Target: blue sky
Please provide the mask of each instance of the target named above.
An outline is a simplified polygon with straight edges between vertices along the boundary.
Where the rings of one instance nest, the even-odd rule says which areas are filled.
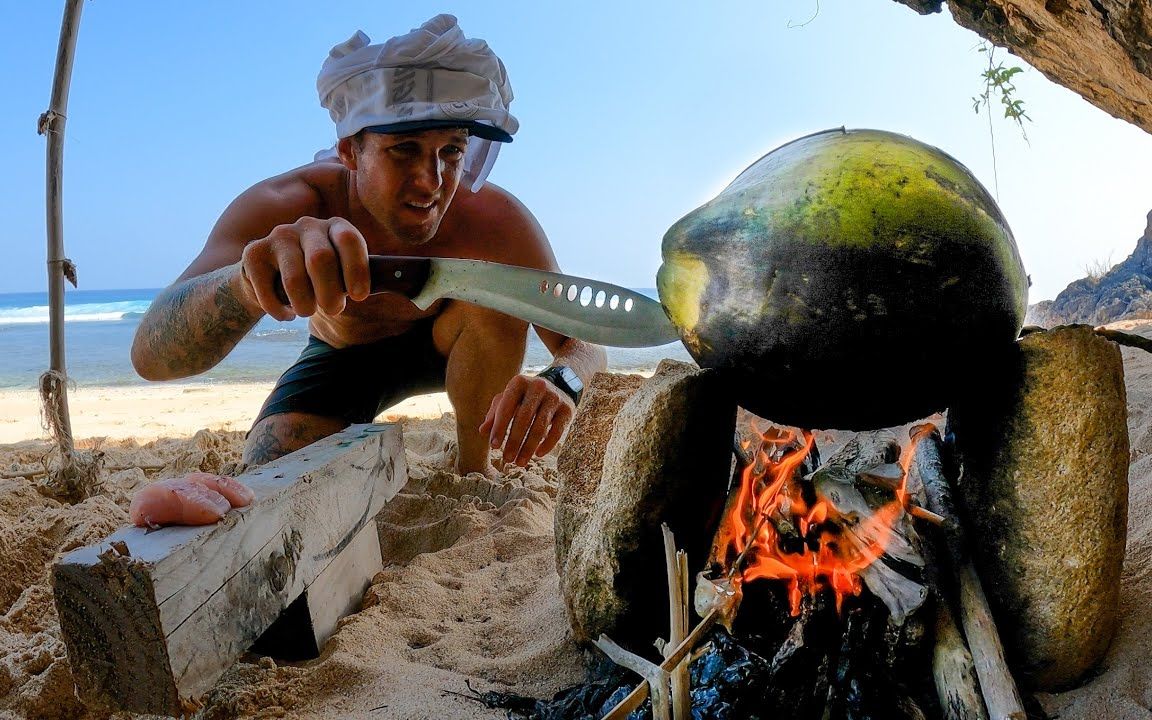
[[[246,186],[305,162],[334,139],[331,124],[315,95],[315,75],[329,48],[361,28],[376,40],[407,31],[438,12],[453,12],[467,35],[485,38],[508,66],[521,130],[501,155],[490,179],[521,197],[547,230],[564,271],[630,286],[653,286],[662,235],[672,223],[717,193],[742,169],[778,144],[810,132],[843,125],[899,131],[942,148],[964,162],[991,190],[994,186],[988,119],[973,112],[971,98],[981,90],[979,38],[942,14],[923,17],[890,0],[548,3],[493,0],[439,4],[343,0],[256,2],[106,0],[86,3],[82,19],[68,115],[65,161],[65,241],[84,290],[164,286],[182,271],[227,203]],[[1152,207],[1152,137],[1027,69],[1015,78],[1031,122],[1028,144],[1008,121],[994,119],[1000,204],[1014,231],[1033,284],[1031,301],[1052,297],[1090,264],[1129,255]],[[48,107],[63,2],[6,3],[0,65],[7,100],[0,116],[0,141],[8,166],[0,182],[7,218],[0,293],[44,289],[44,140],[34,132],[38,115]],[[1002,52],[1007,64],[1025,64]]]

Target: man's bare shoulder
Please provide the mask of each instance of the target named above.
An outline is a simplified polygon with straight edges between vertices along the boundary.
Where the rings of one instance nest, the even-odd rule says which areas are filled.
[[[252,188],[267,201],[280,205],[284,209],[291,209],[305,215],[320,217],[329,217],[342,214],[347,207],[347,169],[341,164],[329,162],[314,162],[291,170],[263,181]]]
[[[461,190],[455,198],[441,235],[448,234],[453,245],[464,251],[460,255],[507,263],[536,265],[546,258],[551,258],[551,252],[546,235],[528,208],[512,192],[487,182],[477,193]]]
[[[266,235],[277,225],[293,223],[303,217],[331,217],[341,214],[347,205],[344,189],[347,185],[343,166],[331,163],[311,163],[259,182],[244,191],[227,207],[217,222],[208,239],[208,247],[219,245],[235,249]]]
[[[532,216],[526,206],[509,191],[488,181],[476,193],[463,188],[457,193],[453,208],[470,220],[505,221],[513,221]]]

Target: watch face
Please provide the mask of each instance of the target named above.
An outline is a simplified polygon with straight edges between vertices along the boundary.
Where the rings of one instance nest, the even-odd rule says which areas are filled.
[[[560,369],[560,376],[564,382],[568,385],[571,390],[578,393],[583,390],[583,384],[579,376],[569,367],[563,365]]]
[[[583,383],[577,374],[570,367],[561,365],[559,366],[552,366],[540,373],[540,377],[546,378],[557,387],[571,397],[574,403],[579,403],[584,387]]]

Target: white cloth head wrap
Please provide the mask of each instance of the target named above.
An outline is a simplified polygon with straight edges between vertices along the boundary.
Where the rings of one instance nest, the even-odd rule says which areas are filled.
[[[508,142],[520,123],[507,111],[513,96],[504,65],[483,40],[466,38],[453,15],[440,14],[407,34],[392,38],[381,45],[370,45],[370,38],[360,30],[345,42],[333,47],[316,80],[321,105],[330,111],[339,138],[347,138],[368,127],[397,132],[434,126],[436,122],[469,127],[471,136],[464,162],[464,180],[476,192],[483,184],[499,152],[498,142]],[[317,154],[317,159],[330,155],[330,151]]]

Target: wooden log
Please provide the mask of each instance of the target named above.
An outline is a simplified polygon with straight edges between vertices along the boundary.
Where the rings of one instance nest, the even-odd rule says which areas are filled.
[[[962,526],[958,522],[941,454],[942,441],[938,432],[934,429],[922,433],[913,457],[912,466],[922,482],[930,510],[944,517],[944,544],[956,578],[960,623],[972,654],[984,701],[991,720],[1023,720],[1027,717],[1015,682],[1007,666],[999,634],[978,576],[968,552]]]
[[[1025,720],[1027,716],[1015,682],[1008,669],[1001,640],[978,576],[972,562],[968,561],[960,568],[959,583],[961,623],[972,653],[978,679],[991,720]]]
[[[325,579],[352,568],[367,569],[364,548],[375,531],[374,515],[405,483],[408,475],[399,425],[357,425],[237,477],[256,493],[251,506],[231,511],[215,526],[171,527],[152,532],[133,527],[119,530],[99,544],[76,550],[55,562],[52,578],[60,623],[78,693],[88,706],[144,713],[176,715],[188,710],[295,599],[310,590],[317,606],[323,594],[335,590],[323,587]],[[312,625],[329,632],[336,620],[316,615]],[[342,598],[338,607],[346,609],[350,600]]]
[[[889,430],[874,431],[857,433],[842,447],[827,460],[822,467],[842,467],[854,474],[874,471],[877,467],[895,463],[899,460],[900,446],[894,434]]]
[[[944,720],[989,720],[980,692],[973,659],[958,628],[947,603],[942,602],[937,605],[937,616],[932,670],[936,689]]]

